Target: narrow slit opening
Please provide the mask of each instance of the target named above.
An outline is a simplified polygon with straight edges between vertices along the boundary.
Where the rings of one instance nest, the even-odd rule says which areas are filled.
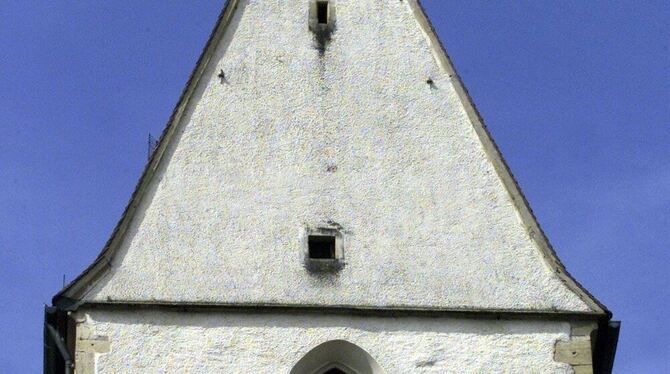
[[[317,1],[316,5],[317,9],[317,20],[319,24],[327,24],[328,22],[328,2],[326,1]]]

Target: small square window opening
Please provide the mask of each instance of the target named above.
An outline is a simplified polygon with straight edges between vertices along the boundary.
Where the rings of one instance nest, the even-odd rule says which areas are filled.
[[[336,236],[328,236],[312,235],[308,237],[308,244],[309,258],[319,260],[327,260],[336,259]]]
[[[319,24],[328,24],[328,7],[329,5],[327,1],[317,1],[316,5],[317,9],[317,20]]]

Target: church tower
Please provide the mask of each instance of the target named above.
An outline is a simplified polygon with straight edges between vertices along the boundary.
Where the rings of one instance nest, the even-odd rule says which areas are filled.
[[[214,30],[114,233],[94,263],[54,298],[45,315],[45,371],[57,373],[284,373],[288,374],[475,373],[610,373],[619,326],[610,320],[612,314],[567,273],[538,224],[417,0],[228,0]]]

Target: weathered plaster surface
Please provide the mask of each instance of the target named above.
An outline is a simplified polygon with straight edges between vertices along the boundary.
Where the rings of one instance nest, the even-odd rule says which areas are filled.
[[[560,322],[400,318],[363,317],[315,315],[180,313],[153,311],[109,312],[91,311],[86,323],[93,334],[107,337],[111,343],[109,352],[96,355],[96,368],[98,373],[273,373],[288,373],[299,360],[314,347],[331,340],[346,340],[366,350],[388,374],[431,373],[572,373],[569,364],[554,362],[554,348],[556,341],[569,339],[570,327],[568,323]]]
[[[337,27],[322,56],[307,25],[308,0],[280,1],[243,1],[201,82],[151,187],[141,204],[106,278],[86,298],[90,300],[225,302],[437,307],[588,311],[587,305],[557,278],[526,231],[511,200],[487,157],[449,78],[438,66],[426,40],[405,1],[337,0]],[[339,223],[345,232],[345,268],[336,276],[315,277],[304,270],[302,261],[301,232],[307,226],[317,226],[332,221]],[[222,69],[227,75],[224,83],[216,76]]]

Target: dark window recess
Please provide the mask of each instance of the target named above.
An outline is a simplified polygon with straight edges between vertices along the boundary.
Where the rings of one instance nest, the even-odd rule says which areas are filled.
[[[312,259],[335,259],[335,248],[336,238],[333,236],[309,236],[308,240],[309,252],[309,257]]]
[[[326,1],[317,1],[316,5],[317,9],[317,19],[319,24],[327,24],[328,22],[328,2]]]
[[[346,373],[336,368],[334,368],[325,372],[324,374],[346,374]]]

